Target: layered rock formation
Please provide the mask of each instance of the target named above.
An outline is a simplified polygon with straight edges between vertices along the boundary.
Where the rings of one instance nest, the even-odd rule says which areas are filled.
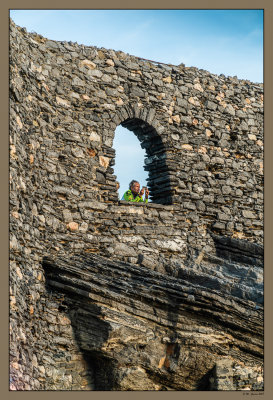
[[[225,389],[235,390],[241,387],[262,390],[263,326],[263,298],[262,273],[257,266],[254,270],[249,264],[239,264],[216,256],[204,255],[197,268],[197,263],[190,263],[179,270],[177,277],[167,276],[140,266],[110,260],[99,256],[87,256],[77,255],[71,258],[44,259],[47,284],[51,289],[63,294],[62,307],[66,308],[79,347],[83,352],[90,370],[90,386],[96,390],[204,390],[223,389],[218,365],[233,366],[234,371],[225,380]],[[236,385],[236,368],[243,366],[251,371],[244,385]],[[261,248],[255,248],[255,253],[261,257]],[[245,278],[252,269],[252,279]],[[260,380],[254,379],[259,375]],[[218,272],[213,274],[212,269]]]
[[[263,209],[263,85],[183,66],[161,65],[119,52],[65,42],[55,42],[15,26],[11,21],[10,40],[10,331],[11,390],[135,390],[140,388],[151,390],[195,390],[262,389]],[[115,151],[112,147],[115,130],[119,124],[126,126],[137,136],[146,153],[145,167],[149,172],[149,185],[153,202],[146,205],[118,202],[114,171]]]

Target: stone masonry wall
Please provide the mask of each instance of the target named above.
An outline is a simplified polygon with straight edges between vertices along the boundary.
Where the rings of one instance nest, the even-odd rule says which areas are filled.
[[[213,374],[210,379],[211,390],[220,390],[222,391],[227,390],[231,391],[238,390],[263,390],[263,374],[260,366],[252,369],[242,367],[241,365],[234,365],[228,360],[223,357],[221,361],[217,362],[214,369]]]
[[[216,253],[214,234],[259,244],[263,242],[263,86],[235,78],[213,75],[206,71],[181,66],[159,65],[119,52],[65,42],[52,41],[18,27],[11,20],[10,37],[10,231],[11,356],[12,389],[92,389],[92,371],[86,370],[86,363],[74,339],[70,323],[62,307],[62,297],[47,293],[41,261],[48,254],[95,253],[118,260],[141,265],[172,276],[191,257],[197,258],[205,252]],[[116,127],[121,123],[136,134],[147,154],[144,167],[149,171],[149,184],[153,202],[147,205],[134,205],[118,201],[114,171],[115,152],[112,146]],[[253,283],[262,281],[262,269],[253,266],[252,277]]]

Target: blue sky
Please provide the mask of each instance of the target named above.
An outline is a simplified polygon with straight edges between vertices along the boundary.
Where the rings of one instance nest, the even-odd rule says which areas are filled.
[[[236,76],[240,79],[247,79],[253,82],[263,82],[263,10],[257,10],[11,10],[10,15],[16,24],[26,28],[28,32],[34,31],[52,40],[71,41],[86,45],[118,50],[137,56],[161,62],[177,65],[181,63],[203,69],[215,74],[223,74],[227,76]],[[120,195],[126,190],[130,180],[134,178],[145,184],[146,174],[143,170],[144,153],[133,133],[118,127],[116,131],[114,146],[117,152],[115,172],[121,184]],[[127,160],[126,175],[122,158],[127,155]]]

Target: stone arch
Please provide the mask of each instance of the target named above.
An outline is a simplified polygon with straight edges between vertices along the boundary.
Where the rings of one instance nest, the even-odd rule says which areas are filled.
[[[167,147],[164,138],[164,128],[157,120],[155,115],[156,111],[152,108],[145,108],[135,105],[133,106],[126,106],[119,109],[113,119],[116,126],[120,125],[125,128],[134,133],[138,139],[142,148],[146,151],[145,165],[144,168],[148,173],[148,186],[152,202],[160,204],[172,204],[173,196],[173,190],[170,181],[170,169],[168,164]]]

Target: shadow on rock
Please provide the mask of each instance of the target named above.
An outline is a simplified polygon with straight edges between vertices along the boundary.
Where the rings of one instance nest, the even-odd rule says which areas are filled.
[[[70,320],[75,340],[78,347],[86,364],[86,371],[90,371],[92,374],[86,374],[87,386],[96,390],[115,390],[114,373],[114,361],[107,358],[101,349],[106,344],[112,329],[110,324],[102,318],[104,318],[102,309],[86,297],[83,288],[80,288],[75,279],[70,277],[68,271],[60,268],[52,259],[44,258],[43,264],[46,280],[46,288],[48,292],[59,295],[62,294],[62,303],[59,309],[63,311]]]

